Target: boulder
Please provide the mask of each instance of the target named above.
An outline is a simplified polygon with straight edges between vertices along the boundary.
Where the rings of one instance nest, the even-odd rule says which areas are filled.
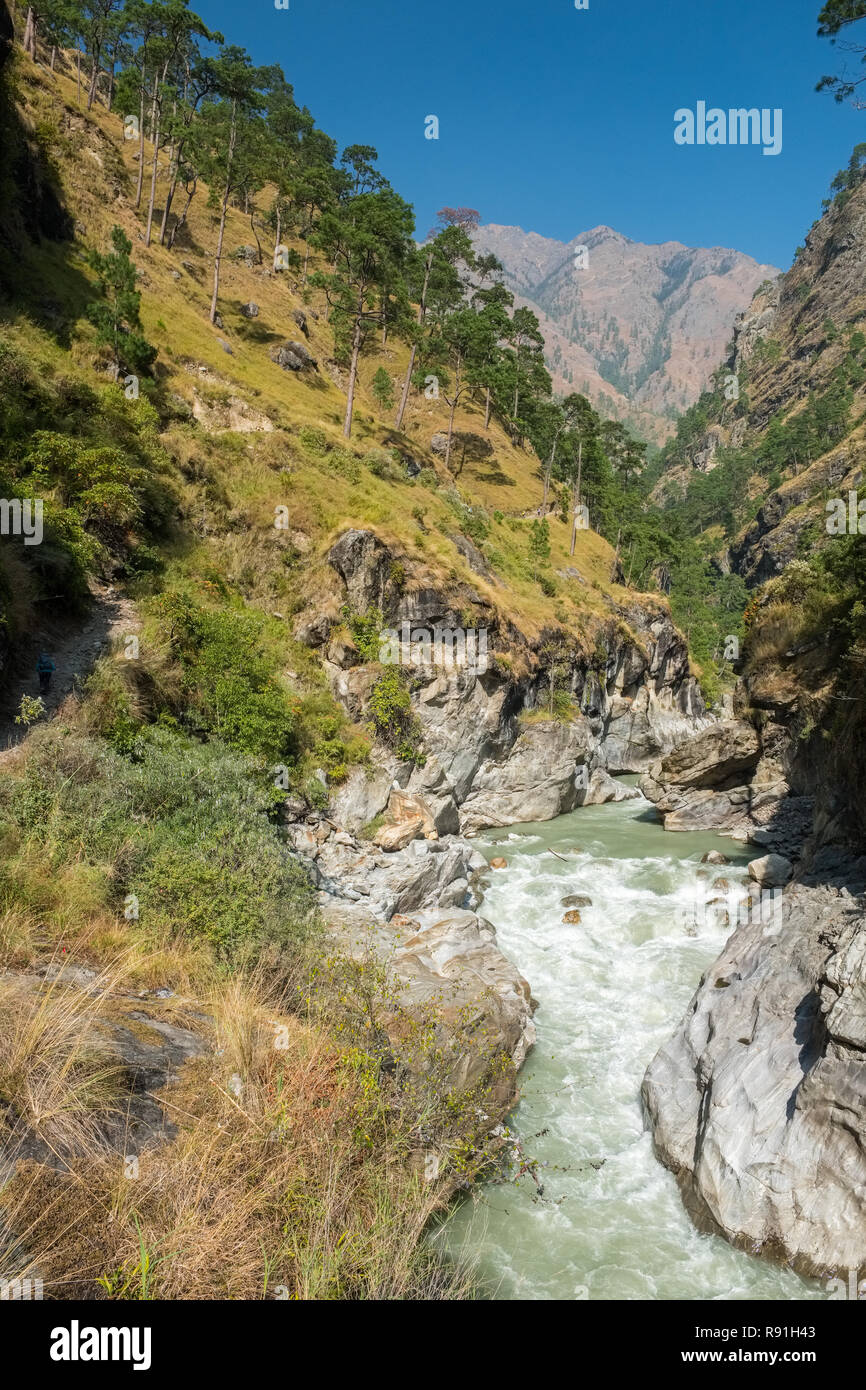
[[[243,316],[249,319],[253,319],[259,316],[259,307],[255,302],[251,301],[241,306],[240,311]]]
[[[787,883],[793,873],[793,866],[787,858],[778,854],[772,853],[749,862],[748,867],[749,877],[763,887],[780,887]]]
[[[638,789],[617,781],[601,768],[596,768],[590,775],[586,788],[577,787],[576,804],[584,806],[617,802],[638,797],[640,793]]]
[[[522,731],[504,759],[491,759],[482,764],[460,809],[461,830],[468,835],[485,827],[546,820],[573,809],[578,802],[577,769],[584,763],[591,736],[582,719],[566,724],[551,720],[544,720],[529,725]]]
[[[463,1036],[463,1046],[442,1050],[453,1058],[452,1084],[457,1088],[469,1087],[489,1071],[491,1053],[504,1052],[518,1069],[536,1038],[529,984],[498,949],[494,925],[467,909],[432,907],[410,912],[386,925],[371,924],[368,912],[350,903],[324,914],[327,926],[344,950],[365,961],[372,950],[389,964],[400,986],[400,1009],[410,1013],[417,1008],[425,1019],[433,1007],[438,1029],[446,1036],[453,1028]],[[485,1107],[502,1113],[515,1101],[514,1069],[505,1069]],[[384,1026],[393,1027],[395,1049],[406,1029],[397,1015]],[[480,1026],[472,1030],[472,1042],[466,1046],[466,1018],[478,1019]]]
[[[579,924],[581,921],[581,914],[579,910],[574,909],[566,912],[562,918],[562,922],[566,924]]]
[[[701,1229],[723,1234],[738,1246],[789,1261],[801,1274],[819,1276],[833,1269],[860,1270],[866,1263],[866,1110],[863,1105],[866,1046],[866,900],[828,886],[794,885],[784,893],[783,922],[754,913],[731,934],[720,957],[706,973],[674,1037],[659,1050],[644,1079],[642,1093],[658,1156],[676,1175],[689,1213]]]
[[[304,344],[293,341],[287,341],[283,344],[271,350],[270,354],[271,360],[287,371],[301,371],[309,368],[318,369],[318,361],[313,358]]]
[[[491,859],[489,863],[490,868],[497,869],[503,869],[508,867],[508,861],[504,857],[498,856]]]
[[[713,850],[706,853],[701,857],[701,864],[726,865],[731,862],[729,858],[721,852]]]
[[[716,788],[743,782],[743,773],[751,771],[757,764],[760,756],[760,747],[757,734],[751,725],[737,721],[719,721],[680,744],[663,757],[650,771],[656,783],[687,789]]]
[[[395,852],[403,849],[423,831],[424,821],[421,816],[417,815],[405,819],[397,823],[384,825],[376,834],[373,841],[375,845],[387,852]]]
[[[572,894],[564,897],[560,900],[561,906],[572,908],[578,908],[587,907],[592,905],[592,901],[589,896],[582,894]]]

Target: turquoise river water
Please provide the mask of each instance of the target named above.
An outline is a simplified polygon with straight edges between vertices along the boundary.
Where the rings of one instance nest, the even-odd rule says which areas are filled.
[[[496,925],[500,946],[527,978],[540,1005],[535,1017],[539,1037],[521,1072],[521,1101],[507,1123],[520,1139],[524,1156],[537,1162],[543,1196],[531,1176],[512,1167],[509,1182],[488,1184],[458,1208],[442,1234],[451,1249],[469,1254],[493,1298],[527,1300],[822,1299],[823,1287],[696,1231],[683,1209],[674,1177],[655,1160],[638,1095],[645,1068],[680,1020],[703,972],[719,953],[731,928],[694,908],[701,883],[723,874],[736,894],[752,851],[711,833],[666,833],[644,797],[578,810],[550,822],[489,831],[475,842],[488,857],[504,856],[509,867],[491,872],[491,884],[479,911]],[[561,897],[578,892],[592,898],[578,925],[564,924]],[[704,851],[720,849],[733,863],[709,871],[699,863]]]

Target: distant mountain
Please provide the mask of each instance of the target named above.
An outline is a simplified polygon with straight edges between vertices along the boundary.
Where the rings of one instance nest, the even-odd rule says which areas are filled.
[[[629,423],[647,438],[661,441],[672,432],[675,416],[697,399],[730,341],[734,319],[750,302],[759,284],[780,275],[776,267],[760,264],[745,254],[724,248],[690,248],[676,241],[651,246],[630,240],[608,226],[598,226],[564,243],[517,227],[486,224],[474,236],[478,247],[496,254],[505,267],[505,278],[518,303],[525,303],[537,313],[545,338],[548,362],[557,392],[582,391],[600,408]]]

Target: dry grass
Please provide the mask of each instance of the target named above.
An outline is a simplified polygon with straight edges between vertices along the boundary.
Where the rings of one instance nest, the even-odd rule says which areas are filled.
[[[444,1267],[424,1250],[424,1228],[448,1195],[442,1184],[423,1182],[405,1161],[405,1135],[383,1131],[375,1145],[358,1144],[358,1131],[383,1122],[382,1095],[320,1031],[287,1015],[277,1016],[256,982],[234,978],[212,995],[217,1040],[211,1056],[189,1064],[161,1098],[178,1133],[173,1141],[141,1154],[137,1178],[127,1177],[121,1156],[88,1152],[62,1173],[25,1163],[3,1195],[4,1222],[17,1233],[16,1247],[4,1263],[18,1275],[39,1270],[49,1297],[137,1299],[290,1299],[469,1297],[468,1271]]]
[[[13,1153],[32,1136],[44,1142],[56,1157],[97,1153],[105,1146],[102,1135],[104,1119],[114,1111],[119,1069],[116,1061],[98,1041],[95,1025],[104,1012],[107,996],[117,987],[121,973],[115,968],[96,977],[87,991],[56,978],[34,989],[31,980],[13,977],[0,981],[0,1014],[5,1022],[0,1034],[0,1094],[4,1102],[4,1148]]]

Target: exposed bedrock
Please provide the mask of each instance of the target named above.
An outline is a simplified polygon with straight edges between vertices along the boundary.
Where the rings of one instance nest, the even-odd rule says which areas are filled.
[[[816,1275],[866,1266],[866,900],[863,896],[866,859],[854,864],[837,863],[838,873],[805,883],[784,890],[782,914],[756,912],[732,934],[721,956],[703,978],[681,1025],[648,1067],[642,1093],[659,1158],[676,1174],[688,1210],[699,1226],[715,1230],[750,1251],[790,1261],[800,1272]],[[840,886],[844,878],[856,891]]]
[[[613,610],[610,622],[590,642],[563,643],[564,632],[543,631],[532,644],[468,584],[452,584],[446,594],[423,573],[394,585],[395,556],[374,532],[350,529],[337,540],[328,557],[345,601],[358,613],[377,609],[391,628],[409,633],[460,628],[468,609],[485,632],[488,661],[447,668],[414,661],[411,641],[407,646],[406,670],[412,685],[413,707],[422,731],[425,763],[416,767],[398,761],[386,748],[376,749],[373,772],[356,771],[332,794],[334,817],[353,832],[386,811],[394,785],[423,801],[439,833],[475,833],[486,826],[549,819],[591,799],[604,800],[623,795],[612,779],[593,778],[594,772],[639,772],[689,734],[711,724],[697,684],[690,674],[687,648],[665,609],[635,604]],[[324,648],[325,667],[335,693],[354,718],[362,718],[379,668],[363,662],[353,647],[330,637],[337,621],[323,622],[303,614],[297,629],[310,644]],[[571,699],[576,714],[568,720],[546,718],[553,684]],[[327,611],[340,612],[339,594]]]

